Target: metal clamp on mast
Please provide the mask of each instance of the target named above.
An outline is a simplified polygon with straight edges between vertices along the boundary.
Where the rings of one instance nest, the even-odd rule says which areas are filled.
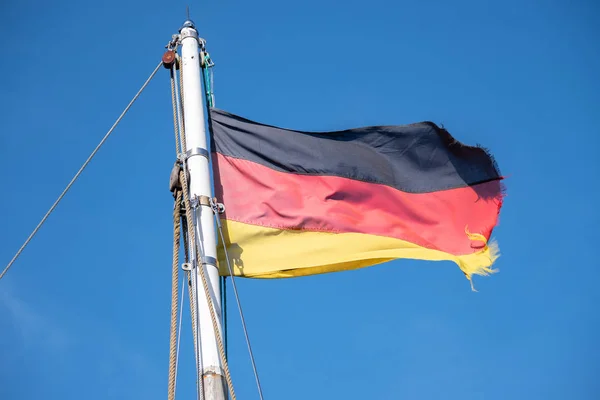
[[[185,159],[181,161],[186,161],[190,158],[194,156],[199,155],[208,159],[209,159],[209,154],[207,150],[203,148],[199,147],[191,149],[185,151],[180,157]]]

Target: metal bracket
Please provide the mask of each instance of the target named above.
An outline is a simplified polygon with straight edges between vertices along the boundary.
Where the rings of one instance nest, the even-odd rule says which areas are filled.
[[[202,148],[197,147],[186,151],[185,153],[181,153],[178,158],[183,162],[187,161],[187,160],[193,156],[198,155],[205,157],[207,159],[209,159],[209,154],[207,150]]]
[[[207,256],[202,256],[201,259],[201,263],[202,265],[206,265],[217,266],[217,260],[215,257]],[[194,267],[192,263],[183,263],[182,266],[182,270],[187,271],[191,271],[195,268]]]
[[[218,203],[216,199],[217,198],[211,198],[210,200],[209,198],[211,208],[215,214],[223,214],[225,211],[225,205],[222,203]]]
[[[199,204],[202,206],[211,207],[210,198],[207,196],[202,195],[200,196],[199,197]]]
[[[175,50],[179,44],[180,42],[180,35],[176,34],[175,33],[172,37],[171,41],[165,46],[166,49],[171,50]]]
[[[221,214],[225,212],[225,205],[216,202],[216,199],[212,199],[207,196],[199,195],[201,196],[195,196],[190,199],[190,205],[195,209],[201,206],[205,207],[209,207],[215,212]]]
[[[193,267],[191,263],[183,263],[182,265],[182,269],[185,271],[190,271],[194,268]]]
[[[209,53],[203,50],[200,51],[201,61],[201,66],[204,68],[211,68],[215,65],[210,56]]]
[[[180,30],[180,35],[179,33],[180,42],[187,38],[192,37],[196,39],[200,48],[204,49],[206,44],[206,40],[198,36],[198,33],[192,21],[186,21]]]
[[[190,203],[194,209],[198,207],[199,206],[203,206],[213,208],[213,199],[209,198],[210,197],[203,195],[199,195],[201,196],[194,196],[191,200],[190,198]]]
[[[213,257],[209,256],[203,256],[201,257],[202,265],[209,265],[216,266],[217,264],[217,259]]]
[[[180,40],[182,41],[187,38],[191,37],[197,40],[198,42],[198,34],[193,24],[194,23],[188,24],[186,20],[186,22],[184,25],[180,30]]]

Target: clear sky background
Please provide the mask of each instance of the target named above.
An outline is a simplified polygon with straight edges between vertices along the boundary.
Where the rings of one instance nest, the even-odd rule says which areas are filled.
[[[215,63],[216,106],[264,123],[306,130],[328,130],[375,124],[400,124],[429,120],[445,126],[459,141],[489,147],[505,176],[508,193],[495,234],[502,252],[496,276],[475,278],[476,294],[455,264],[400,260],[364,270],[289,280],[237,280],[266,399],[488,399],[600,399],[600,303],[597,228],[599,224],[600,66],[600,4],[593,0],[557,1],[301,1],[252,0],[190,2],[192,15]],[[172,235],[172,197],[168,190],[169,173],[175,156],[168,73],[162,70],[0,285],[0,399],[166,399],[167,391]],[[4,51],[0,68],[0,178],[0,268],[7,263],[158,62],[166,44],[185,19],[184,1],[4,1],[0,5],[0,42]],[[230,363],[238,399],[258,399],[240,324],[230,297]],[[195,398],[194,367],[190,323],[185,317],[178,399]]]

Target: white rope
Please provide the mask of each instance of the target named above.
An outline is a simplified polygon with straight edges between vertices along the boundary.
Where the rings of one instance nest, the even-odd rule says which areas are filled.
[[[50,215],[55,209],[66,194],[99,150],[109,137],[125,115],[158,71],[162,64],[162,60],[154,70],[124,110],[115,122],[78,171],[63,191],[38,224],[12,259],[5,268],[0,275],[1,280],[17,259],[45,222]]]

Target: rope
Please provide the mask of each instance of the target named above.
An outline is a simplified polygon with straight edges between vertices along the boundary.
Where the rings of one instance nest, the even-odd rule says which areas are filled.
[[[230,372],[227,361],[225,356],[225,352],[223,343],[219,329],[214,308],[214,303],[211,295],[203,265],[199,262],[198,269],[202,282],[203,289],[208,302],[208,306],[213,327],[218,346],[219,354],[224,370],[227,383],[232,400],[236,400],[236,398]],[[183,192],[187,221],[193,221],[192,217],[187,180],[186,174],[181,170],[180,177],[183,188]],[[188,224],[188,234],[193,245],[193,251],[195,252],[197,261],[201,259],[196,243],[196,239],[193,224]]]
[[[182,103],[183,95],[183,76],[182,72],[183,64],[177,54],[177,59],[180,70],[180,82],[181,98],[175,80],[175,63],[171,70],[172,106],[173,106],[174,126],[176,146],[176,154],[179,155],[186,147],[185,127],[183,115],[183,107]],[[197,335],[197,311],[196,296],[197,290],[195,277],[190,275],[190,271],[186,271],[186,277],[188,284],[188,292],[190,308],[191,324],[193,336],[196,359],[196,367],[197,399],[204,400],[204,395],[202,373],[200,366],[200,356],[199,343]],[[181,216],[184,226],[184,240],[185,262],[190,263],[188,237],[188,224],[185,216]],[[184,158],[182,163],[184,172],[186,169],[186,162]],[[179,125],[177,118],[179,116]]]
[[[224,343],[226,360],[227,358],[229,361],[228,354],[228,332],[227,309],[227,287],[226,278],[224,275],[221,280],[222,284],[221,288],[222,300],[223,328],[224,334],[224,338],[225,342]]]
[[[176,196],[173,213],[173,249],[172,272],[171,318],[170,333],[170,349],[169,372],[168,395],[168,400],[175,400],[175,395],[176,368],[177,358],[177,327],[178,305],[179,290],[178,286],[179,282],[179,262],[181,222],[181,203],[182,195],[181,190],[176,189]]]
[[[196,310],[194,298],[195,291],[192,284],[192,276],[190,272],[186,270],[186,277],[188,284],[188,294],[190,305],[190,314],[192,326],[193,335],[194,343],[194,347],[196,354],[198,351],[198,344],[197,333],[195,327],[197,319],[197,315]]]
[[[195,303],[194,299],[195,291],[192,285],[192,276],[190,271],[186,271],[186,279],[188,287],[188,296],[190,308],[191,325],[192,329],[193,337],[194,348],[196,356],[198,355],[198,341],[196,329],[196,324],[197,320]],[[188,263],[190,262],[189,248],[188,227],[187,221],[185,216],[183,216],[182,221],[184,240],[183,238],[184,244],[185,262]],[[197,387],[200,395],[204,396],[201,390],[200,392],[200,386],[203,382],[197,377]],[[199,372],[197,366],[197,375]]]
[[[170,70],[171,95],[172,99],[173,117],[175,134],[176,154],[180,154],[179,130],[178,127],[177,108],[178,109],[177,105],[178,103],[176,93],[175,66],[174,62]]]
[[[213,300],[210,291],[207,278],[201,261],[197,265],[208,304],[212,323],[225,376],[230,395],[232,400],[236,400],[235,393],[227,360],[227,355],[219,329],[215,313]],[[180,181],[182,185],[182,189],[186,215],[187,228],[186,231],[193,247],[194,254],[197,261],[201,260],[196,240],[190,202],[187,178],[186,173],[187,169],[185,165],[183,169],[180,173]],[[181,117],[181,121],[180,136],[183,149],[186,147],[186,136],[185,131],[183,102],[184,94],[183,67],[183,63],[179,61],[180,73],[179,71],[181,100],[179,109]],[[195,303],[192,298],[197,298],[197,295],[192,297],[192,290],[190,290],[190,304],[192,308]],[[196,314],[198,310],[192,310],[192,317],[194,322],[197,322]],[[194,328],[194,340],[197,347],[198,341],[196,335],[196,331]],[[196,279],[192,279],[195,284]],[[197,278],[197,275],[192,276]],[[197,351],[197,358],[199,356]]]
[[[177,325],[179,278],[179,260],[181,237],[181,208],[182,194],[180,188],[173,188],[175,199],[173,214],[173,247],[172,280],[171,313],[170,338],[169,380],[168,383],[168,400],[175,400],[175,393],[177,373],[177,367],[179,348],[179,341]],[[177,101],[176,96],[175,65],[174,63],[170,69],[170,75],[171,91],[176,149],[178,154],[180,149],[178,137]]]
[[[183,106],[184,92],[183,67],[183,63],[179,57],[179,71],[180,83],[179,87],[180,91],[180,98],[181,100],[179,110],[180,108],[181,122],[181,128],[180,132],[181,138],[181,142],[183,147],[182,151],[185,151],[186,141],[186,136],[184,122],[184,110]]]
[[[183,302],[185,295],[185,285],[183,285],[183,277],[180,286],[182,288],[181,299],[179,309],[179,321],[177,339],[176,361],[175,370],[175,382],[174,393],[176,390],[177,379],[178,373],[178,365],[180,349],[181,338],[183,309]]]
[[[236,300],[250,357],[260,399],[264,400],[263,394],[251,345],[246,324],[241,305],[232,269],[225,242],[222,225],[218,214],[214,213],[217,226],[219,230],[225,253],[228,269],[230,274]],[[214,106],[214,94],[212,90],[213,85],[211,81],[212,75],[209,69],[215,66],[207,51],[203,51],[203,56],[204,62],[202,66],[206,100],[207,112],[207,116],[210,121],[210,108]],[[223,277],[222,286],[222,292],[223,300],[222,300],[225,329],[225,356],[227,359],[227,334],[226,325],[227,319],[226,296],[226,284],[225,277]],[[208,126],[212,133],[210,122]]]
[[[200,354],[200,345],[198,341],[195,344],[196,363],[197,377],[197,400],[204,400],[203,377],[203,371]],[[197,310],[199,306],[198,299],[198,277],[196,273],[193,273],[192,278],[192,287],[194,295],[192,301],[196,310]],[[194,331],[198,333],[199,332],[199,320],[195,318],[193,322],[194,326]],[[197,260],[196,262],[192,265],[197,265]],[[192,229],[196,229],[193,226]]]
[[[223,232],[222,224],[218,215],[215,212],[215,218],[217,226],[219,230],[220,236],[225,252],[226,261],[228,269],[230,275],[236,301],[239,312],[244,333],[252,365],[259,394],[260,399],[264,400],[261,386],[252,349],[243,312],[236,285],[233,271],[225,243],[225,238]]]
[[[125,115],[147,86],[163,64],[161,60],[154,70],[115,122],[81,167],[54,203],[47,212],[39,223],[20,248],[12,259],[0,274],[0,279],[2,279],[32,239],[34,237],[50,215],[55,209],[66,194],[99,150],[109,137]]]
[[[197,302],[197,288],[195,276],[191,275],[189,271],[185,271],[188,280],[189,290],[190,313],[192,321],[191,325],[193,333],[197,375],[196,379],[197,383],[197,396],[200,400],[204,399],[203,381],[200,360],[200,353],[198,335]],[[184,94],[183,77],[183,63],[177,54],[177,59],[179,67],[179,76],[180,82],[179,87],[180,95],[177,91],[177,85],[175,89],[177,104],[173,107],[178,109],[180,120],[179,138],[177,138],[177,127],[176,130],[176,141],[179,140],[181,144],[181,152],[185,151],[186,145],[185,122],[184,117],[183,98]],[[190,262],[188,242],[189,239],[186,234],[185,246],[186,258],[186,263]],[[185,159],[183,159],[183,166],[184,176],[187,169]],[[186,227],[185,232],[188,233],[190,228],[187,221],[194,221],[192,220],[186,220]],[[179,147],[176,147],[177,154],[180,155]],[[191,228],[193,231],[193,223]]]
[[[174,114],[177,114],[179,119],[179,124],[177,125],[179,128],[179,132],[176,138],[180,146],[178,147],[176,144],[176,151],[185,151],[185,136],[180,136],[182,131],[184,135],[184,124],[183,115],[182,98],[179,92],[179,88],[176,84],[176,80],[177,79],[173,79],[173,82],[175,93],[176,104],[173,104],[173,107],[176,108],[176,112],[174,109]],[[181,71],[181,62],[179,57],[176,53],[176,62],[173,66],[174,78],[175,78],[176,74],[175,70],[177,65],[179,65]],[[180,79],[184,79],[181,76]]]
[[[192,328],[194,328],[196,317],[196,311],[193,303],[193,293],[191,283],[191,276],[189,271],[185,271],[185,276],[188,288],[188,294],[190,305],[190,313],[192,325]],[[190,263],[189,251],[189,247],[187,221],[185,215],[182,218],[182,226],[184,249],[185,263]],[[197,338],[195,329],[193,329],[194,349],[196,347]]]
[[[191,325],[193,333],[194,345],[194,352],[196,359],[196,374],[197,394],[197,398],[203,398],[203,389],[202,387],[203,381],[201,377],[201,372],[199,368],[198,358],[199,356],[199,342],[198,342],[196,325],[197,321],[196,313],[195,298],[196,289],[193,283],[193,277],[189,271],[186,271],[186,275],[188,280],[188,294],[190,307]]]

